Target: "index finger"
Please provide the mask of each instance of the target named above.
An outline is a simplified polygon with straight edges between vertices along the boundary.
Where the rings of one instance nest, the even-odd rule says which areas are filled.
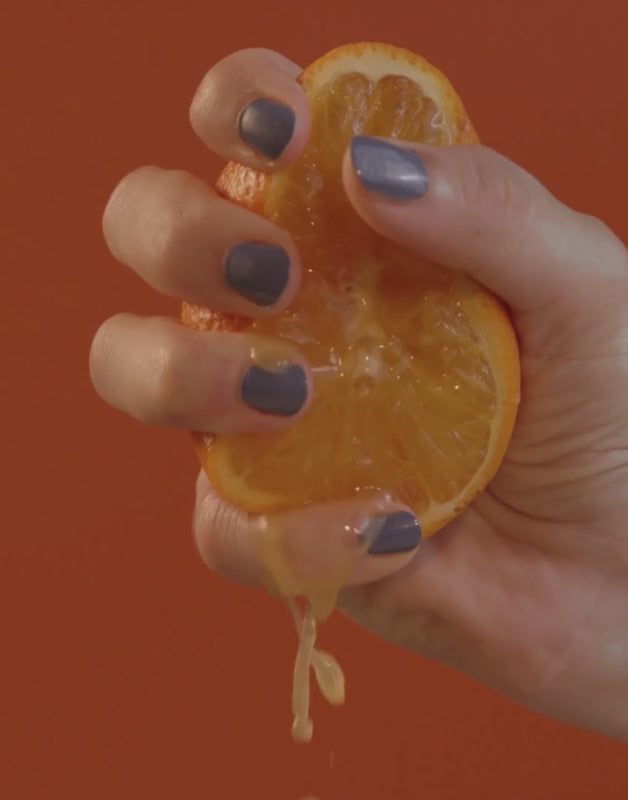
[[[263,171],[274,171],[285,167],[299,156],[306,142],[310,127],[310,113],[308,101],[297,80],[302,70],[298,65],[274,51],[260,48],[237,51],[216,64],[205,76],[195,94],[190,109],[190,122],[195,132],[209,148],[226,158]]]

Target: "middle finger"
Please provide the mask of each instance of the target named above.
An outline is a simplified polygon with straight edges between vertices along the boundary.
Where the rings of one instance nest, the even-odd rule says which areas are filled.
[[[132,268],[151,286],[161,292],[221,311],[252,317],[281,311],[292,301],[298,289],[301,271],[297,249],[289,235],[260,216],[221,198],[199,179],[185,172],[151,166],[139,168],[124,178],[114,191],[104,213],[103,232],[112,254],[121,262]]]

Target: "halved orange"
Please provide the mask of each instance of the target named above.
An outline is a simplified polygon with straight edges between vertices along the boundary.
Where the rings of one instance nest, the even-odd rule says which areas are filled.
[[[252,321],[185,304],[182,321],[195,328],[246,330],[295,342],[314,369],[314,398],[308,413],[285,432],[259,435],[195,435],[200,460],[217,491],[230,502],[253,513],[386,491],[413,508],[428,536],[460,512],[492,479],[503,457],[513,429],[519,398],[519,362],[516,338],[506,309],[496,297],[460,272],[420,260],[372,231],[351,208],[340,181],[341,160],[354,134],[376,135],[445,146],[479,141],[459,98],[445,77],[419,56],[385,44],[354,44],[333,50],[306,69],[300,80],[312,107],[312,131],[305,151],[292,166],[268,177],[231,162],[218,181],[221,194],[267,217],[293,234],[305,267],[301,291],[291,307],[276,317]]]

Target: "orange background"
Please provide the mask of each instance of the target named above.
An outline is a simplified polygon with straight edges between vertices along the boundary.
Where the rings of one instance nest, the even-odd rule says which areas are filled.
[[[90,338],[102,319],[119,310],[176,314],[176,303],[157,297],[106,253],[99,220],[109,192],[123,174],[143,162],[190,169],[213,181],[221,164],[196,140],[187,123],[187,105],[202,74],[219,58],[243,46],[262,45],[278,49],[303,64],[343,41],[379,39],[416,49],[443,69],[458,87],[483,139],[530,169],[566,202],[602,217],[627,240],[626,198],[628,119],[626,97],[628,6],[624,0],[388,0],[384,2],[212,2],[208,0],[21,1],[0,10],[1,160],[2,446],[2,612],[0,796],[3,800],[133,798],[298,798],[311,791],[322,799],[627,798],[628,750],[618,744],[537,717],[457,675],[377,641],[338,617],[324,630],[323,640],[347,668],[350,703],[338,711],[315,704],[316,734],[313,746],[298,749],[290,743],[288,693],[294,638],[286,610],[259,593],[230,586],[202,567],[189,534],[195,461],[186,433],[149,430],[108,409],[91,390],[86,367]]]

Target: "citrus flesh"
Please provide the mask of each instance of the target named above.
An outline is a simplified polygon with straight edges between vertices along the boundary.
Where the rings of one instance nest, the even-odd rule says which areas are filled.
[[[183,323],[201,329],[243,330],[280,338],[298,347],[313,368],[313,398],[307,413],[284,432],[268,434],[220,435],[194,434],[200,459],[214,487],[226,500],[250,512],[265,513],[280,509],[383,492],[408,505],[418,516],[427,537],[459,513],[495,475],[512,433],[519,397],[518,344],[507,312],[498,299],[460,272],[415,257],[373,231],[359,217],[347,200],[341,181],[341,162],[353,136],[364,134],[444,146],[479,141],[463,107],[447,79],[418,55],[379,43],[343,46],[313,63],[300,78],[312,109],[312,129],[306,148],[294,165],[268,176],[233,163],[225,168],[217,187],[223,195],[259,213],[292,234],[303,261],[303,284],[293,304],[281,314],[251,321],[185,303]]]

